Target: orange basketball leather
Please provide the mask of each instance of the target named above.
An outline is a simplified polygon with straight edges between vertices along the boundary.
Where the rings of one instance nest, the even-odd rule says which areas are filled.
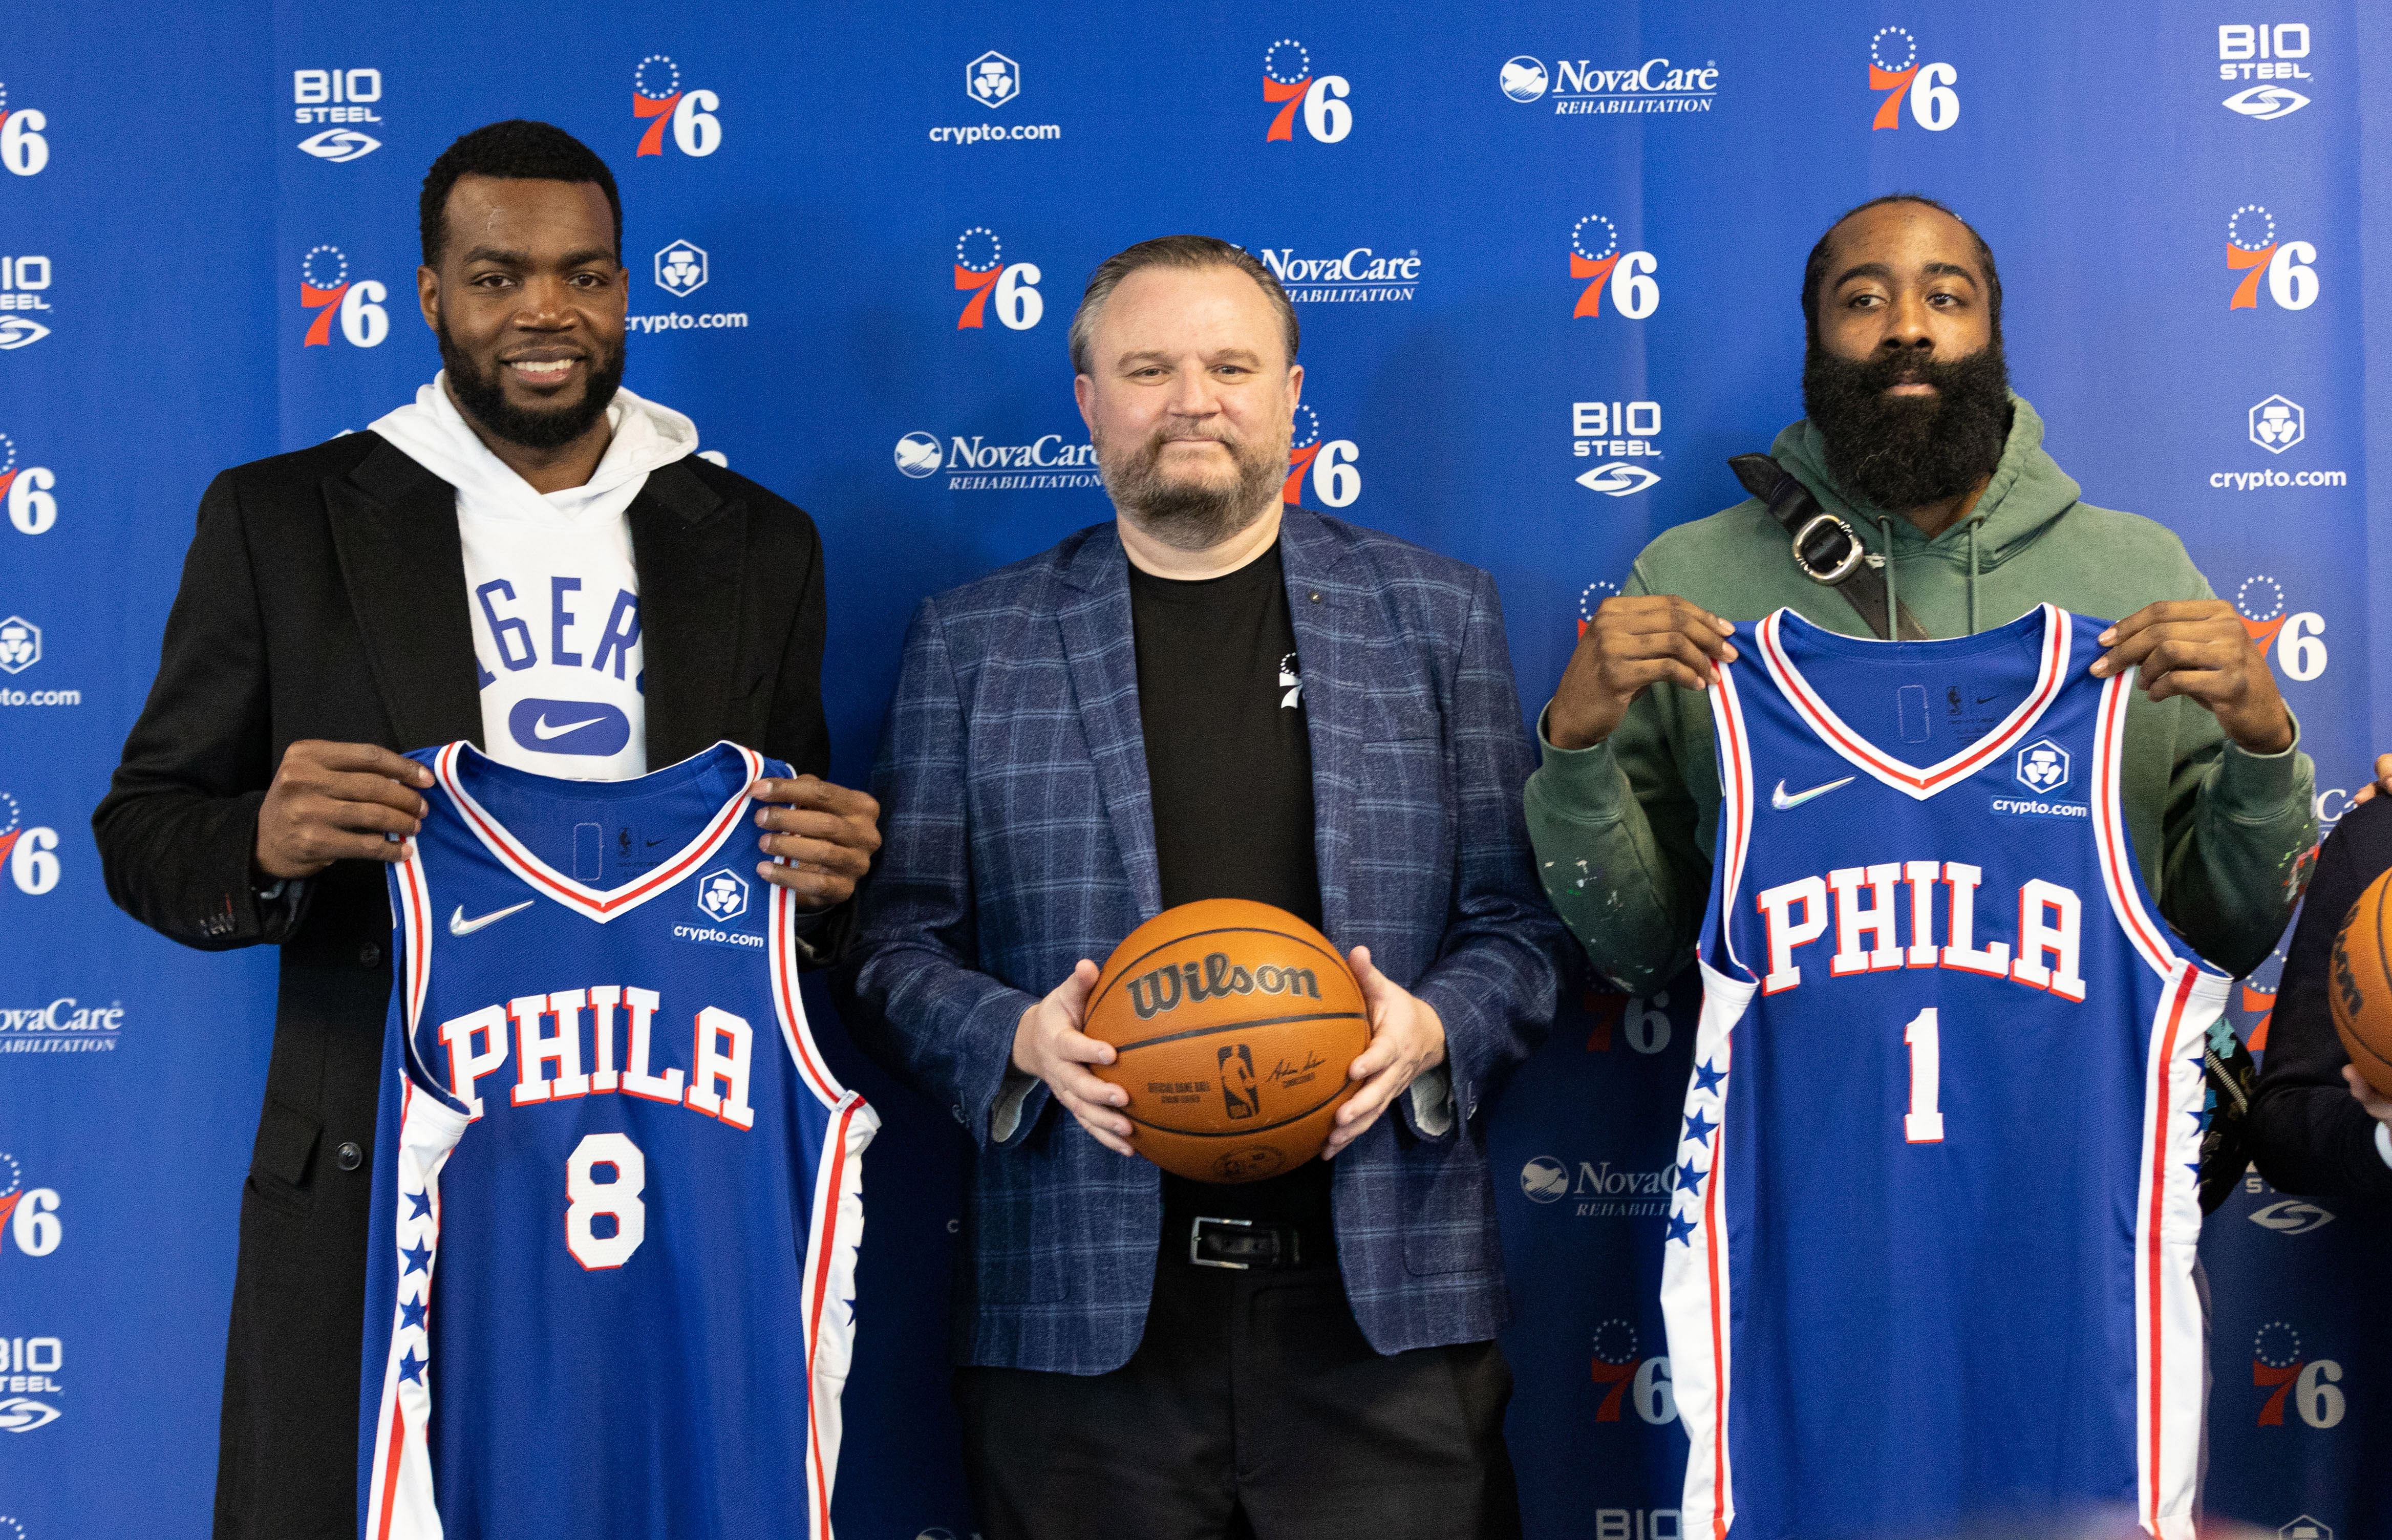
[[[2392,914],[2386,914],[2387,895],[2392,895],[2392,869],[2371,882],[2344,921],[2333,945],[2328,992],[2332,1020],[2354,1065],[2378,1093],[2392,1096]]]
[[[1359,986],[1333,946],[1306,922],[1272,906],[1239,899],[1208,899],[1174,908],[1138,927],[1107,960],[1088,1004],[1085,1030],[1118,1050],[1116,1063],[1094,1072],[1128,1091],[1133,1145],[1168,1171],[1202,1182],[1234,1183],[1273,1176],[1320,1154],[1336,1109],[1352,1092],[1346,1069],[1369,1044],[1370,1032]]]

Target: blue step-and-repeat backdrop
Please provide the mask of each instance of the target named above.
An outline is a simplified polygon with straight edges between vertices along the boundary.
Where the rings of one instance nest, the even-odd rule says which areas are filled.
[[[1979,225],[2002,262],[2014,377],[2089,498],[2167,522],[2263,645],[2302,723],[2330,823],[2392,733],[2372,628],[2391,612],[2372,537],[2392,519],[2392,19],[2370,0],[2065,0],[1305,5],[364,4],[343,0],[182,6],[36,1],[0,23],[0,1540],[201,1534],[207,1525],[237,1207],[267,1057],[272,958],[182,951],[110,907],[87,822],[147,688],[199,495],[217,469],[358,428],[411,395],[437,366],[412,300],[418,180],[459,132],[509,115],[553,120],[596,147],[620,177],[634,290],[629,382],[696,419],[708,449],[811,511],[828,543],[832,628],[826,686],[843,779],[864,780],[915,602],[1109,515],[1072,400],[1063,331],[1087,270],[1135,239],[1192,229],[1241,242],[1285,276],[1306,328],[1294,494],[1491,569],[1502,585],[1523,698],[1542,701],[1589,614],[1655,532],[1737,499],[1724,462],[1800,415],[1798,279],[1810,243],[1842,207],[1895,188],[1942,196]],[[1517,1298],[1512,1443],[1533,1534],[1563,1540],[1674,1540],[1683,1450],[1655,1287],[1694,998],[1684,980],[1649,998],[1586,995],[1494,1111],[1506,1247]],[[2254,1175],[2213,1220],[2209,1509],[2297,1540],[2392,1540],[2392,1329],[2383,1323],[2387,1215],[2271,1191]],[[969,1534],[945,1381],[943,1295],[963,1151],[942,1116],[871,1068],[826,1024],[830,1050],[888,1119],[868,1160],[857,1348],[837,1521],[849,1540]],[[2262,1048],[2279,956],[2239,989],[2235,1021]]]

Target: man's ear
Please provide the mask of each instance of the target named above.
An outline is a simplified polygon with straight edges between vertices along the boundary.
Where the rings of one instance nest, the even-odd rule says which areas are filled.
[[[437,333],[439,329],[438,313],[439,293],[438,278],[435,269],[427,265],[419,265],[417,273],[420,309],[426,327]]]
[[[1096,430],[1091,408],[1094,382],[1087,374],[1076,374],[1073,382],[1073,394],[1080,414],[1092,435]]]

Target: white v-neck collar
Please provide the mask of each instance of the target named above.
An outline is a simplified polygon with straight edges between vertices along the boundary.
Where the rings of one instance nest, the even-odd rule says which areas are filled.
[[[740,745],[720,743],[692,759],[730,746],[744,759],[748,774],[740,788],[708,821],[704,830],[665,862],[631,882],[608,890],[593,888],[558,872],[537,856],[465,790],[459,770],[462,757],[468,753],[496,767],[497,762],[462,740],[443,747],[433,765],[436,778],[462,812],[467,827],[502,864],[539,893],[602,925],[623,915],[675,884],[708,860],[729,837],[748,800],[746,788],[761,773],[762,757]],[[676,765],[650,775],[670,774],[682,768]]]
[[[2058,694],[2073,652],[2073,625],[2068,613],[2048,603],[2040,605],[2044,629],[2038,675],[2028,695],[1996,728],[1976,743],[1934,766],[1920,770],[1883,751],[1843,721],[1809,683],[1788,655],[1780,631],[1787,619],[1810,629],[1820,629],[1784,607],[1762,620],[1755,628],[1762,661],[1783,693],[1819,738],[1844,759],[1883,783],[1921,801],[1965,779],[2011,748],[2028,733]]]

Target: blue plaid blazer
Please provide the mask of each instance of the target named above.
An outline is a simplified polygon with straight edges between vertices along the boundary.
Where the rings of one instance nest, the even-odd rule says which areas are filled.
[[[991,1128],[1020,1016],[1084,958],[1099,961],[1161,906],[1124,552],[1110,523],[1082,531],[1050,550],[924,602],[914,618],[874,780],[885,844],[860,897],[855,939],[838,979],[844,1017],[866,1051],[951,1113],[975,1144],[956,1307],[956,1357],[968,1364],[1095,1374],[1124,1364],[1141,1339],[1161,1236],[1161,1172],[1105,1150],[1039,1085],[1002,1145]],[[1564,936],[1537,883],[1520,805],[1531,765],[1493,581],[1483,572],[1384,536],[1291,507],[1280,540],[1312,748],[1317,850],[1325,932],[1343,949],[1367,944],[1378,966],[1440,1013],[1457,1117],[1438,1137],[1423,1132],[1407,1095],[1333,1163],[1332,1199],[1342,1273],[1358,1325],[1379,1352],[1489,1339],[1509,1316],[1484,1141],[1484,1103],[1551,1026]]]

